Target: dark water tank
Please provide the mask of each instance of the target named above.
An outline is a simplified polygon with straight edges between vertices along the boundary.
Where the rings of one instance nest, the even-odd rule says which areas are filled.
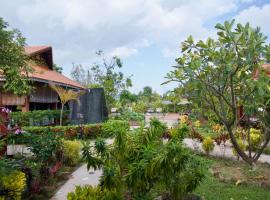
[[[74,101],[70,103],[71,115],[71,124],[75,124],[97,123],[102,122],[108,118],[108,111],[106,106],[106,102],[103,88],[94,88],[92,89],[87,89],[83,95],[79,98],[79,101]]]

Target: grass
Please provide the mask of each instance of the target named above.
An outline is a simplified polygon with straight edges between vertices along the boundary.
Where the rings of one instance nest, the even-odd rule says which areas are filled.
[[[243,162],[234,161],[215,158],[210,158],[202,157],[208,168],[218,170],[225,180],[221,181],[217,178],[212,175],[208,169],[206,172],[206,177],[202,184],[196,189],[195,193],[207,200],[263,200],[270,199],[270,188],[265,189],[260,187],[260,182],[266,180],[270,182],[269,177],[270,169],[270,165],[266,164],[258,165],[258,167],[255,171],[251,170],[249,166]],[[237,179],[245,180],[245,184],[236,186]],[[261,179],[264,175],[266,179]]]

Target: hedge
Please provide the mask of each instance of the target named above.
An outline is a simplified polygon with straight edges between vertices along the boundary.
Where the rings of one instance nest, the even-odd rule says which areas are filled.
[[[21,112],[12,112],[10,113],[12,126],[13,125],[17,125],[22,127],[27,126],[40,126],[55,125],[59,123],[60,113],[62,111],[58,110],[35,110],[37,111]],[[68,123],[68,119],[69,111],[64,111],[63,114],[63,123],[64,125]]]
[[[57,134],[63,134],[64,138],[67,139],[90,139],[98,137],[112,137],[118,130],[123,129],[129,129],[129,124],[127,121],[115,120],[110,120],[104,123],[94,124],[77,125],[63,126],[50,126],[46,127],[42,126],[35,126],[25,127],[21,128],[26,132],[18,135],[10,135],[9,138],[9,143],[15,142],[16,144],[21,143],[27,143],[27,140],[31,134],[45,134],[49,132],[53,132]]]

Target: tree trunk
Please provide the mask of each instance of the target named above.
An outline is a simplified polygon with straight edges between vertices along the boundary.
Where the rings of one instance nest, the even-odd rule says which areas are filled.
[[[64,105],[63,102],[61,106],[60,119],[60,126],[62,126],[62,122],[63,118],[62,120],[63,116],[63,113]]]
[[[253,159],[248,157],[245,152],[241,150],[238,144],[231,128],[230,126],[229,128],[229,126],[225,124],[225,126],[230,136],[231,141],[233,145],[233,146],[237,152],[240,157],[245,161],[252,166],[256,163],[254,161]]]

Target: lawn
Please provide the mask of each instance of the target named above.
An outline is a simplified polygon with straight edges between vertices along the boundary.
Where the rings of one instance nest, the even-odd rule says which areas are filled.
[[[255,171],[250,169],[249,166],[242,162],[233,161],[229,160],[224,160],[216,158],[210,158],[202,157],[207,166],[206,177],[202,184],[196,189],[195,193],[207,200],[263,200],[270,199],[270,179],[269,181],[270,173],[270,164],[260,164]],[[235,185],[238,180],[243,181],[239,185]],[[263,181],[264,188],[261,186]]]

